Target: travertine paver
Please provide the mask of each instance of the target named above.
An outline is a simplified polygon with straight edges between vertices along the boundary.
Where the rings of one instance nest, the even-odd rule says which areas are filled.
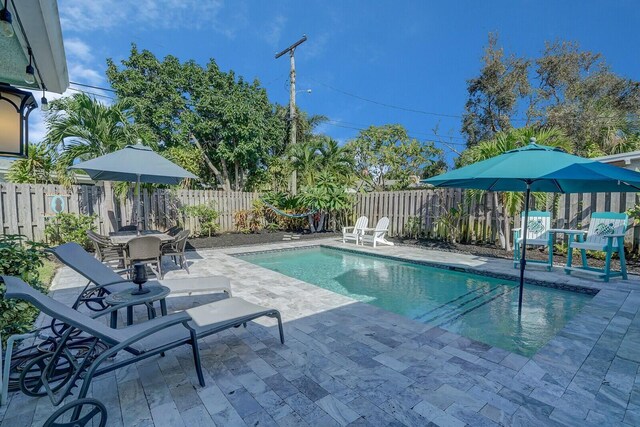
[[[559,267],[552,274],[533,267],[527,271],[527,278],[563,284],[594,287],[601,290],[567,326],[531,359],[480,343],[428,324],[423,324],[245,262],[229,254],[251,251],[304,246],[303,242],[189,252],[191,276],[222,274],[232,278],[233,294],[281,310],[285,323],[286,345],[278,343],[276,322],[266,319],[204,339],[200,345],[207,386],[199,387],[187,346],[94,379],[92,391],[109,409],[109,426],[273,425],[282,426],[315,425],[438,425],[442,426],[485,425],[639,425],[640,416],[640,280],[595,282],[589,277],[565,276]],[[398,246],[358,250],[415,260],[428,261],[508,275],[517,275],[510,261]],[[39,426],[54,409],[46,398],[36,399],[15,393],[6,407],[0,408],[1,426]],[[72,300],[84,282],[68,269],[62,269],[56,277],[53,296],[64,301]],[[170,310],[178,310],[217,299],[220,295],[202,295],[194,297],[172,296],[168,300]],[[186,272],[173,269],[166,278],[187,277]],[[317,243],[357,249],[328,239]],[[138,321],[143,321],[147,313],[137,309]]]

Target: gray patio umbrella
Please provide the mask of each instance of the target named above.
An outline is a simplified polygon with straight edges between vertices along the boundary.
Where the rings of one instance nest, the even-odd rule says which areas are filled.
[[[127,146],[123,149],[86,161],[74,165],[69,168],[84,170],[94,180],[120,181],[137,182],[137,205],[136,210],[138,233],[140,230],[140,183],[152,183],[174,185],[179,184],[182,180],[187,178],[196,179],[196,176],[155,152],[150,148],[141,144]]]

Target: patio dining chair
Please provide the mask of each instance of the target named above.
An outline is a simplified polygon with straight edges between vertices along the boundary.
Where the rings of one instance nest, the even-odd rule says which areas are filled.
[[[549,231],[551,227],[551,216],[550,212],[540,211],[529,211],[527,230],[527,245],[548,248],[548,257],[547,261],[533,260],[526,260],[527,264],[534,263],[546,265],[547,270],[551,271],[553,264],[553,233]],[[514,249],[513,258],[514,268],[519,268],[521,256],[521,247],[523,239],[522,227],[513,230],[513,235]],[[521,219],[523,225],[525,213],[522,211]]]
[[[126,258],[124,252],[124,248],[119,245],[114,245],[109,237],[101,235],[92,230],[87,230],[87,236],[94,246],[95,254],[96,258],[103,262],[108,263],[112,261],[117,261],[119,266],[125,267]]]
[[[131,267],[138,262],[150,266],[152,271],[158,278],[162,278],[162,257],[161,246],[162,242],[160,238],[153,236],[142,236],[131,239],[126,245],[127,267]],[[152,268],[155,263],[157,271]]]
[[[162,245],[161,250],[163,256],[170,256],[176,264],[179,264],[180,268],[185,269],[189,274],[188,263],[185,256],[186,244],[191,230],[183,230],[177,234],[173,240]]]
[[[360,239],[362,234],[362,230],[367,227],[368,223],[368,218],[365,216],[360,216],[357,220],[354,226],[350,227],[343,227],[343,236],[342,240],[344,244],[347,241],[355,241],[356,245],[360,242]]]
[[[112,269],[98,260],[76,243],[70,242],[45,250],[53,255],[60,261],[87,279],[88,283],[80,293],[72,307],[77,308],[84,303],[91,311],[102,311],[108,307],[102,301],[106,295],[131,289],[136,286],[128,279],[124,278]],[[176,279],[163,279],[160,284],[169,288],[172,295],[187,295],[222,292],[229,296],[232,296],[230,280],[223,276],[212,276],[207,277]],[[156,281],[149,281],[150,285]]]
[[[96,318],[123,307],[123,305],[115,306],[96,315],[89,316],[73,309],[41,293],[17,277],[0,276],[6,288],[5,298],[30,302],[45,314],[67,325],[53,352],[43,352],[27,363],[20,378],[20,388],[30,396],[49,396],[54,406],[58,406],[73,394],[76,399],[59,408],[45,421],[44,426],[73,425],[105,425],[107,417],[106,407],[98,400],[87,396],[94,378],[156,355],[163,355],[166,351],[186,345],[191,347],[196,372],[200,386],[205,386],[198,345],[200,339],[233,327],[237,327],[255,319],[266,316],[277,319],[280,341],[284,344],[281,315],[277,310],[260,306],[235,297],[207,304],[157,318],[122,329],[112,329]],[[78,334],[87,335],[90,344],[84,352],[72,351],[67,345],[70,339]],[[131,357],[113,359],[108,365],[103,363],[120,352],[127,352]]]
[[[137,225],[127,225],[120,227],[118,230],[118,232],[135,232],[138,230]]]
[[[385,237],[388,231],[390,221],[388,217],[381,217],[374,228],[363,228],[361,239],[363,246],[365,242],[370,242],[375,249],[378,244],[383,244],[392,246],[395,245],[391,242],[387,241]]]
[[[577,235],[577,240],[569,238],[567,261],[564,272],[569,275],[573,271],[580,271],[598,276],[606,282],[612,277],[620,276],[626,280],[627,274],[624,247],[624,238],[628,225],[628,215],[625,213],[603,212],[592,213],[588,230],[562,230],[567,233]],[[586,250],[605,252],[605,261],[604,268],[596,268],[588,266],[586,254]],[[572,267],[573,249],[579,249],[581,253],[582,267]],[[614,252],[618,254],[620,263],[620,271],[611,271],[611,260]]]
[[[183,230],[183,228],[177,225],[172,227],[171,227],[165,231],[165,234],[169,235],[173,237],[175,236]]]

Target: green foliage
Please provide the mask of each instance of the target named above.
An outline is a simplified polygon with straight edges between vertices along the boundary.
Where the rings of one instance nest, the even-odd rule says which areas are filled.
[[[54,156],[51,150],[44,144],[34,144],[30,143],[27,157],[22,159],[18,159],[12,162],[6,177],[9,182],[16,183],[21,183],[38,184],[36,183],[48,184],[53,182],[52,174],[55,170],[54,163]]]
[[[425,172],[432,173],[439,170],[430,168],[434,163],[442,166],[442,151],[436,148],[432,142],[421,142],[408,136],[405,128],[400,125],[386,125],[382,126],[372,126],[360,132],[354,140],[349,141],[346,148],[352,153],[355,159],[355,169],[371,179],[374,189],[379,190],[392,189],[396,190],[406,188]],[[394,184],[389,186],[385,180],[395,180]]]
[[[218,222],[219,214],[212,201],[210,204],[203,204],[191,206],[186,206],[182,207],[182,210],[185,215],[191,216],[197,218],[199,225],[199,230],[192,230],[192,234],[197,237],[206,235],[210,237],[218,231],[220,226]]]
[[[266,202],[289,214],[301,214],[310,211],[302,202],[299,196],[294,196],[284,192],[268,192],[263,195],[262,199]],[[264,210],[264,217],[266,224],[265,228],[269,230],[273,230],[277,229],[291,231],[297,231],[303,229],[307,223],[307,218],[295,218],[279,215],[270,208],[265,205]]]
[[[460,241],[461,234],[462,222],[465,217],[464,208],[462,204],[460,204],[447,210],[443,208],[434,223],[434,229],[433,231],[436,238],[455,243]]]
[[[468,99],[462,125],[462,132],[467,136],[467,146],[471,147],[479,142],[493,139],[498,133],[510,130],[515,124],[539,127],[553,127],[563,131],[569,143],[569,151],[582,156],[592,157],[631,151],[640,149],[640,82],[619,76],[612,72],[600,54],[581,50],[577,43],[559,41],[547,44],[541,56],[535,59],[519,58],[514,56],[506,57],[502,48],[498,47],[497,36],[490,34],[480,75],[468,81]],[[519,118],[525,113],[526,119]]]
[[[512,126],[511,117],[517,112],[518,100],[528,95],[531,90],[528,78],[529,60],[512,56],[506,57],[503,49],[497,46],[498,41],[497,34],[490,32],[488,45],[482,59],[483,65],[478,77],[468,80],[467,87],[469,97],[465,107],[461,132],[467,136],[467,145],[471,147],[481,141],[493,138],[496,133],[509,130]]]
[[[153,146],[155,141],[145,126],[133,122],[129,102],[120,101],[108,106],[82,93],[76,93],[71,96],[58,99],[50,102],[50,109],[46,116],[47,131],[46,142],[51,149],[60,153],[57,160],[57,173],[62,178],[67,174],[66,169],[77,160],[88,160],[123,148],[127,145],[136,144],[139,139],[146,144]]]
[[[88,250],[93,249],[93,245],[87,236],[87,231],[96,229],[95,224],[96,215],[90,215],[66,213],[61,213],[49,218],[45,226],[45,235],[49,244],[53,245],[57,245],[69,242],[75,242],[82,246]]]
[[[269,208],[260,200],[255,200],[251,209],[235,211],[234,216],[234,224],[237,231],[247,234],[250,233],[258,233],[263,227],[265,219],[265,211]]]
[[[45,286],[39,281],[39,270],[43,265],[44,254],[42,250],[44,245],[25,240],[24,236],[14,235],[1,235],[0,240],[0,274],[4,275],[21,277],[24,281],[40,291],[45,291]],[[39,311],[27,302],[16,300],[8,300],[4,298],[5,285],[0,283],[0,331],[5,341],[10,335],[26,332],[32,328],[33,323]]]
[[[422,225],[422,218],[419,216],[414,216],[408,218],[407,222],[404,227],[404,237],[408,237],[412,239],[417,239],[422,236],[423,232]]]
[[[148,50],[139,51],[133,44],[129,57],[121,62],[120,68],[112,59],[108,59],[107,76],[119,98],[131,104],[134,121],[150,128],[156,140],[162,141],[168,147],[187,147],[193,141],[202,155],[204,165],[199,176],[208,184],[220,186],[226,190],[242,190],[251,177],[263,169],[269,156],[275,153],[280,154],[286,143],[286,122],[276,114],[276,107],[270,103],[265,90],[258,81],[248,82],[231,71],[223,72],[212,58],[204,68],[192,60],[181,63],[176,57],[170,55],[161,60]]]

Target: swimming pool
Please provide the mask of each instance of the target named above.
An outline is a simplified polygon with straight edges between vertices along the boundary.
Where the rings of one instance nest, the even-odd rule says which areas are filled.
[[[325,247],[313,247],[286,251],[239,254],[238,258],[257,265],[410,318],[421,322],[435,324],[447,330],[478,341],[526,356],[531,356],[554,336],[593,296],[588,294],[532,285],[526,285],[522,317],[517,314],[518,287],[515,281],[506,280],[369,255],[356,253]]]

